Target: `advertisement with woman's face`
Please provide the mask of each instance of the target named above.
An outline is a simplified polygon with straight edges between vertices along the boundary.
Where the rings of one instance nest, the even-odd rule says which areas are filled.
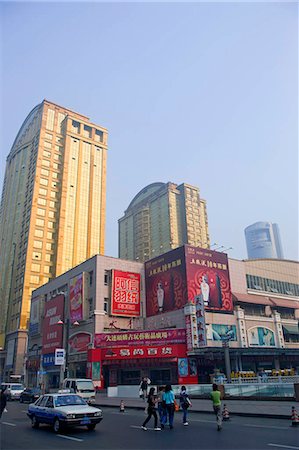
[[[248,330],[248,341],[250,346],[265,346],[270,347],[275,346],[275,341],[274,332],[271,330],[267,328],[259,327],[255,327]]]

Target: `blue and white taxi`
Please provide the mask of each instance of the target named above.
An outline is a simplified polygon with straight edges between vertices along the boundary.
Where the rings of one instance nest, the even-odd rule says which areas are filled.
[[[38,428],[39,424],[43,423],[52,425],[56,434],[64,428],[70,426],[87,426],[88,430],[93,430],[97,424],[102,420],[102,410],[98,408],[89,406],[81,396],[70,393],[54,393],[42,395],[36,402],[29,405],[27,414],[31,421],[33,428]]]

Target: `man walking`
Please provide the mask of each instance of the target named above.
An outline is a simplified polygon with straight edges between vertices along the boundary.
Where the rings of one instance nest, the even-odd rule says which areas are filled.
[[[214,383],[212,389],[213,387],[213,391],[210,394],[211,399],[213,404],[213,408],[216,416],[217,424],[217,429],[219,432],[222,428],[222,424],[221,405],[221,394],[219,390],[218,391],[218,386]]]
[[[6,389],[6,387],[2,387],[1,389],[0,396],[0,419],[2,416],[3,411],[6,409],[7,400],[7,396],[5,391]]]

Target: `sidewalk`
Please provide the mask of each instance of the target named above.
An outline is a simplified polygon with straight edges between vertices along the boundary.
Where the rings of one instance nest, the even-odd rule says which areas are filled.
[[[223,400],[221,405],[226,404],[230,415],[247,416],[267,418],[275,418],[291,420],[291,409],[293,405],[299,411],[299,404],[295,401],[276,401],[232,400]],[[191,397],[192,405],[188,412],[213,413],[211,401],[207,399],[192,399]],[[96,405],[100,407],[114,407],[119,408],[121,399],[120,397],[108,397],[104,394],[96,394]],[[125,408],[144,409],[146,404],[142,399],[137,398],[124,398]]]

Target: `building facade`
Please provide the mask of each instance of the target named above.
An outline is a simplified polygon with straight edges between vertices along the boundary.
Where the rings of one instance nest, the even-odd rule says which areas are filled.
[[[277,224],[272,224],[268,222],[257,222],[245,228],[245,234],[248,257],[249,259],[266,258],[272,258],[283,259],[283,253],[279,229]]]
[[[22,374],[27,335],[31,295],[33,290],[95,254],[104,252],[105,224],[107,130],[91,123],[87,117],[45,100],[31,111],[20,128],[7,159],[0,211],[0,285],[1,298],[0,345],[5,350],[1,352],[1,369],[3,377],[13,376],[17,378]]]
[[[125,212],[124,216],[119,221],[119,257],[123,259],[145,261],[185,244],[209,248],[210,243],[206,205],[206,201],[202,199],[198,188],[184,183],[180,185],[170,183],[153,183],[141,190],[134,198]]]
[[[141,377],[148,376],[154,384],[186,384],[209,383],[214,375],[220,373],[227,374],[224,344],[228,345],[231,375],[247,372],[257,373],[261,370],[294,372],[299,370],[299,307],[298,262],[285,260],[272,260],[242,261],[230,259],[223,253],[185,245],[143,263],[100,256],[94,257],[36,290],[33,294],[27,359],[27,374],[29,384],[44,383],[44,388],[57,387],[62,377],[59,366],[54,365],[54,353],[55,347],[68,349],[67,374],[73,376],[89,376],[100,387],[123,385],[138,385]],[[140,275],[140,309],[132,307],[132,285],[127,283],[129,278],[136,280]],[[84,287],[76,290],[83,299],[82,310],[79,315],[73,314],[71,305],[77,303],[73,294],[74,286],[80,285],[80,276]],[[65,324],[57,339],[50,342],[57,329],[59,317]],[[54,319],[52,331],[43,320],[51,318],[48,311],[53,311]],[[54,310],[62,301],[66,303],[60,317]],[[131,306],[115,309],[115,299]],[[261,284],[262,290],[253,286],[252,282]]]

